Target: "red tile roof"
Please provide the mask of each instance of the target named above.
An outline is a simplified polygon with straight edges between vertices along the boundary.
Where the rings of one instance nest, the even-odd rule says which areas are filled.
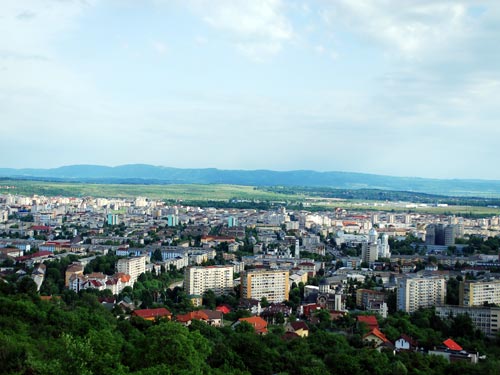
[[[247,318],[240,318],[239,321],[244,321],[252,325],[257,333],[262,334],[267,333],[267,322],[263,319],[260,317],[249,317]]]
[[[176,321],[183,323],[186,323],[193,320],[203,320],[207,321],[209,319],[208,318],[207,314],[202,311],[193,311],[186,314],[176,316]]]
[[[385,343],[391,342],[387,339],[387,337],[377,328],[372,329],[370,332],[363,336],[363,338],[365,338],[371,335],[374,335]]]
[[[169,317],[172,315],[170,311],[165,308],[157,308],[155,309],[148,309],[134,310],[132,314],[133,315],[140,317],[144,319],[152,319],[165,317]]]
[[[446,340],[442,343],[449,349],[455,351],[460,351],[464,349],[453,340],[450,338]]]
[[[356,317],[358,322],[367,324],[369,329],[372,330],[376,328],[378,328],[378,323],[376,317],[372,315],[360,315]]]
[[[226,314],[230,312],[232,310],[226,305],[220,305],[222,306],[218,306],[217,305],[216,310],[222,312],[224,314]]]

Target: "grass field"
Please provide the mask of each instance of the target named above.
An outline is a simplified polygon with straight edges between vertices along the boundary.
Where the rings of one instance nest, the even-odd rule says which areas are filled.
[[[249,186],[229,185],[201,185],[187,184],[165,185],[111,184],[68,183],[21,180],[0,180],[0,194],[35,195],[77,197],[89,196],[94,197],[119,198],[133,198],[141,196],[153,199],[191,201],[226,201],[231,199],[269,201],[278,202],[286,201],[295,203],[300,202],[305,203],[305,209],[318,210],[322,209],[331,210],[338,207],[350,210],[368,210],[403,212],[413,212],[439,214],[486,216],[499,215],[500,209],[496,208],[477,206],[466,206],[426,207],[408,208],[402,203],[362,200],[350,200],[328,199],[317,197],[309,197],[305,194],[285,194],[266,191]]]
[[[250,186],[228,185],[198,185],[190,184],[166,185],[109,184],[69,183],[17,180],[0,180],[0,194],[36,195],[75,197],[82,197],[87,196],[113,198],[131,198],[142,196],[154,199],[203,200],[227,200],[232,199],[278,201],[289,200],[296,200],[305,196],[299,195],[287,195],[257,190]],[[15,187],[7,190],[6,186]]]

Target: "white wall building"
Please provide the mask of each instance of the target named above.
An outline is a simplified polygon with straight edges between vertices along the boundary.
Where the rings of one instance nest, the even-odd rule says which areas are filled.
[[[136,282],[139,276],[146,271],[146,256],[138,256],[138,257],[119,259],[116,264],[117,272],[120,273],[124,273],[130,275],[131,279],[130,281],[132,285]]]
[[[211,290],[217,295],[221,295],[229,293],[233,290],[234,283],[233,274],[234,270],[232,265],[227,266],[218,266],[196,267],[189,267],[186,269],[184,281],[184,287],[188,295],[198,295],[202,296],[206,291]]]
[[[446,295],[446,280],[442,277],[430,277],[426,278],[418,277],[404,277],[398,281],[397,300],[397,304],[398,310],[400,310],[411,313],[419,309],[420,307],[425,308],[444,304]]]

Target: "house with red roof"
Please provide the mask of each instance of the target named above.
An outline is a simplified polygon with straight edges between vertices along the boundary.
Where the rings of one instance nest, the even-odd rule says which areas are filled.
[[[373,347],[373,348],[380,349],[383,347],[393,347],[392,343],[388,340],[386,336],[377,328],[375,328],[363,336],[363,342]]]
[[[228,305],[224,304],[225,305],[221,305],[216,307],[216,311],[220,311],[221,313],[226,314],[230,312],[231,312],[231,308]]]
[[[257,316],[253,316],[253,317],[244,318],[240,318],[237,322],[233,324],[233,328],[240,324],[242,323],[240,322],[246,322],[250,324],[254,329],[257,334],[263,335],[268,333],[267,326],[267,322],[263,319],[262,318]]]
[[[180,323],[186,326],[189,326],[193,320],[197,320],[206,322],[208,320],[208,316],[202,311],[191,311],[193,312],[189,312],[186,314],[180,314],[176,316],[175,320]]]
[[[132,312],[132,316],[135,316],[143,318],[143,319],[152,321],[160,319],[166,319],[170,320],[172,316],[171,312],[165,308],[157,308],[155,309],[145,309],[135,310]]]
[[[462,347],[453,340],[450,338],[449,338],[443,342],[443,345],[448,349],[454,351],[462,351],[463,349]]]
[[[437,355],[446,358],[450,362],[457,362],[462,361],[472,363],[477,363],[479,358],[479,353],[470,353],[464,350],[460,345],[450,338],[442,342],[443,346],[429,351],[429,354],[433,355]]]
[[[376,318],[374,315],[359,315],[358,317],[357,315],[357,320],[358,326],[362,323],[366,324],[366,325],[371,332],[373,329],[377,329],[379,328],[377,319]]]

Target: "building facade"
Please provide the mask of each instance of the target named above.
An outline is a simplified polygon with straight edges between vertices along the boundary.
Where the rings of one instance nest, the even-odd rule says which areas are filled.
[[[459,294],[459,304],[462,306],[481,306],[486,303],[493,304],[500,304],[500,280],[482,281],[476,281],[468,280],[460,283]]]
[[[184,281],[184,287],[188,295],[197,295],[201,296],[210,289],[217,295],[221,295],[229,293],[233,290],[234,283],[233,272],[233,266],[229,265],[230,266],[209,266],[205,267],[197,266],[189,267],[186,269]]]
[[[126,258],[118,260],[116,266],[118,273],[122,273],[130,275],[130,282],[132,286],[135,283],[140,275],[146,271],[146,256],[137,256],[139,257]]]
[[[263,296],[270,302],[280,302],[288,300],[289,296],[289,270],[249,270],[241,274],[241,298],[254,299],[260,300]]]
[[[404,277],[398,281],[397,302],[398,311],[400,310],[411,313],[421,308],[426,308],[444,304],[446,295],[446,280],[442,277],[429,277],[425,278],[415,277]]]
[[[487,337],[494,337],[499,333],[500,315],[500,307],[489,307],[457,306],[447,305],[445,306],[440,306],[436,307],[436,315],[443,319],[454,317],[461,314],[469,316],[475,328],[481,330]]]

